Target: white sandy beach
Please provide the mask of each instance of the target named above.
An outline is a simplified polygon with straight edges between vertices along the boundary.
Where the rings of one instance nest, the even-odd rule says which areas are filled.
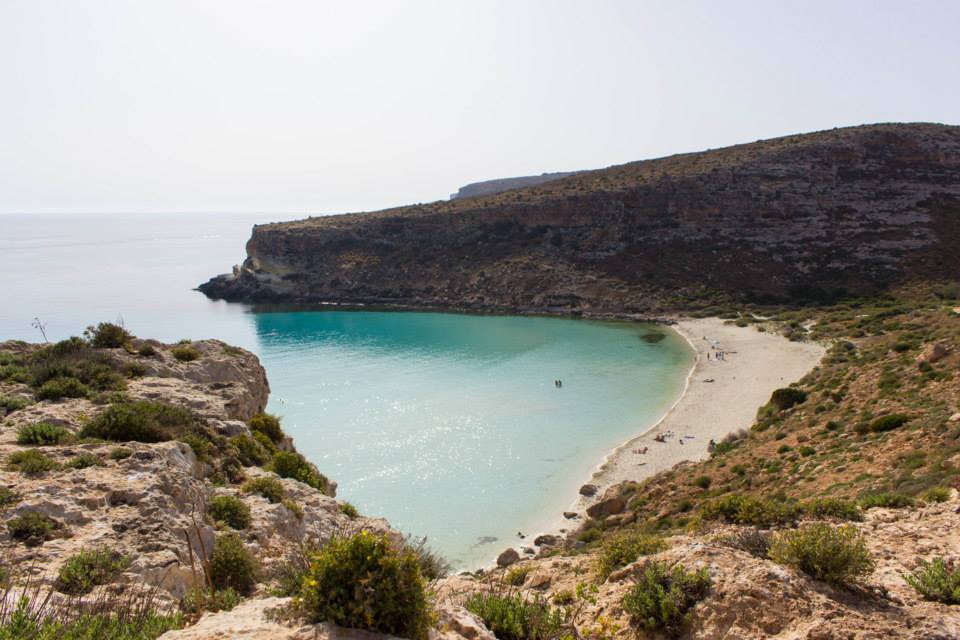
[[[712,439],[718,442],[730,433],[749,428],[753,424],[758,408],[768,401],[772,392],[801,378],[819,363],[825,352],[823,345],[806,342],[792,342],[778,334],[758,331],[754,326],[738,327],[716,318],[702,319],[681,319],[673,328],[686,338],[698,355],[688,378],[685,390],[671,409],[654,425],[611,452],[590,478],[585,478],[584,483],[596,485],[598,490],[594,497],[578,497],[568,510],[581,514],[611,486],[627,480],[639,481],[684,461],[694,461],[708,458],[708,443]],[[574,524],[558,515],[540,528],[541,532],[557,532]],[[717,360],[715,344],[725,353],[725,359]],[[662,433],[665,443],[654,440]]]

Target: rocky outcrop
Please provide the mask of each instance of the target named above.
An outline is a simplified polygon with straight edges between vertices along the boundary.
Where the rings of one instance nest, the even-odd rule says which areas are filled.
[[[933,124],[883,124],[826,131],[641,162],[581,173],[540,185],[491,195],[361,214],[333,216],[256,226],[247,245],[248,259],[231,274],[214,278],[199,288],[211,297],[252,302],[325,302],[486,310],[648,315],[716,300],[815,301],[842,295],[874,293],[913,279],[960,278],[960,263],[950,257],[960,252],[960,128]]]
[[[555,172],[532,176],[527,176],[497,179],[472,183],[461,187],[456,193],[451,195],[451,200],[480,196],[492,195],[509,190],[535,186],[574,175],[578,172]]]

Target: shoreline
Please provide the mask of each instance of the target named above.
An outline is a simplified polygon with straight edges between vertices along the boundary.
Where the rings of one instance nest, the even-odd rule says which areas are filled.
[[[768,401],[772,392],[800,379],[818,364],[826,352],[824,345],[808,342],[793,342],[776,333],[758,331],[756,326],[738,327],[718,318],[691,319],[679,317],[670,327],[686,340],[695,356],[679,397],[657,421],[608,452],[583,483],[597,486],[594,496],[578,495],[565,511],[577,513],[576,519],[567,519],[561,514],[551,515],[530,531],[537,532],[527,538],[531,543],[514,545],[533,547],[532,540],[540,535],[548,534],[563,537],[585,521],[587,508],[601,500],[609,488],[625,481],[641,481],[681,463],[699,461],[709,457],[708,443],[711,439],[718,442],[729,434],[752,426],[758,408]],[[724,360],[716,360],[716,343],[726,352]],[[666,442],[654,440],[662,434]]]

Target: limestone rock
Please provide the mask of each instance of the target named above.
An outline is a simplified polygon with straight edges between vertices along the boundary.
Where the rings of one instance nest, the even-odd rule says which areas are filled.
[[[598,491],[598,487],[593,484],[583,484],[579,490],[579,494],[583,496],[590,497],[594,496]]]
[[[624,499],[618,496],[614,496],[600,501],[587,508],[587,514],[592,518],[600,518],[617,514],[623,512],[626,506]]]
[[[514,548],[509,548],[501,553],[498,557],[496,562],[499,567],[507,567],[519,561],[520,557],[519,553]]]

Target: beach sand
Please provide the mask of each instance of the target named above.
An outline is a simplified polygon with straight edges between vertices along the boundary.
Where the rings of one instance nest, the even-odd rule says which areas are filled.
[[[709,440],[721,441],[727,434],[752,427],[759,407],[768,401],[773,391],[798,380],[818,364],[826,351],[823,345],[806,342],[792,342],[778,334],[758,331],[754,326],[738,327],[716,318],[701,319],[681,319],[672,327],[686,339],[698,355],[688,376],[685,391],[659,422],[611,452],[585,482],[599,487],[594,497],[579,496],[567,510],[581,515],[574,521],[563,518],[561,514],[536,529],[541,533],[556,533],[576,526],[589,506],[601,498],[606,488],[624,481],[640,481],[681,462],[707,459]],[[725,359],[717,361],[715,344],[725,352]],[[662,433],[665,443],[654,440]],[[636,452],[647,447],[647,454]]]

